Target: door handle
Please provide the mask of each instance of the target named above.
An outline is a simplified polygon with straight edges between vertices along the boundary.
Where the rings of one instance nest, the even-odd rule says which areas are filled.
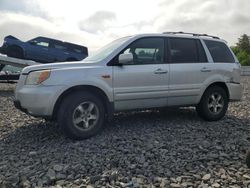
[[[156,70],[155,69],[154,74],[165,74],[169,72],[166,70],[160,69],[160,68]]]
[[[204,72],[211,72],[211,69],[206,68],[208,67],[204,67],[199,71]]]

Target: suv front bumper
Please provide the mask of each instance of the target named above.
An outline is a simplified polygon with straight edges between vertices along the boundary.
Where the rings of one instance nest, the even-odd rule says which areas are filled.
[[[45,86],[39,85],[41,86],[24,86],[16,91],[15,93],[14,106],[18,109],[26,113],[36,117],[52,117],[54,108],[54,106],[60,94],[61,94],[62,86]]]

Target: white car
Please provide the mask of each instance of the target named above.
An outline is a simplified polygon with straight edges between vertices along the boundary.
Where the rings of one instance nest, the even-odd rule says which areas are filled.
[[[226,113],[228,106],[228,102],[240,100],[242,96],[242,87],[240,83],[240,65],[237,59],[225,42],[217,37],[190,33],[143,34],[121,38],[100,49],[97,53],[80,62],[61,63],[30,66],[23,69],[15,93],[15,99],[14,103],[17,108],[33,116],[48,118],[58,121],[67,136],[74,139],[83,139],[93,136],[103,127],[105,119],[111,119],[114,112],[129,110],[151,108],[157,108],[169,106],[195,106],[199,115],[204,119],[210,121],[220,120]]]

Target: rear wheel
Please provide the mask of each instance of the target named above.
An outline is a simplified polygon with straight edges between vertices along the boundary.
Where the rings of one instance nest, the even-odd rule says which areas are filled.
[[[23,59],[24,57],[24,53],[22,49],[23,48],[21,48],[17,46],[12,46],[8,47],[6,52],[7,56],[16,58]]]
[[[65,134],[70,138],[79,140],[88,138],[98,133],[102,128],[104,124],[105,114],[104,106],[102,101],[96,96],[88,92],[77,92],[71,94],[64,99],[60,107],[58,114],[58,123],[62,128]]]
[[[208,121],[214,121],[219,120],[225,116],[228,106],[228,97],[225,90],[222,88],[218,86],[213,86],[209,88],[208,88],[203,95],[201,100],[199,104],[197,105],[196,110],[199,116]]]

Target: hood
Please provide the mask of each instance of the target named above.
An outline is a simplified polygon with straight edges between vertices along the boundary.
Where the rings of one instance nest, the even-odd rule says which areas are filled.
[[[22,73],[28,73],[32,71],[42,70],[49,69],[54,69],[71,68],[78,68],[76,67],[82,68],[87,67],[85,68],[100,66],[100,64],[96,62],[80,61],[76,62],[68,62],[56,63],[52,63],[46,64],[36,65],[25,67],[22,71]]]

